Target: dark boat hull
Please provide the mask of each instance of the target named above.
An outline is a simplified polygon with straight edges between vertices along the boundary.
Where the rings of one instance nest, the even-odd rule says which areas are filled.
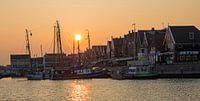
[[[148,73],[146,74],[138,74],[134,75],[134,79],[158,79],[160,75],[157,73]]]
[[[54,75],[51,79],[52,80],[64,80],[79,79],[86,79],[101,78],[110,78],[110,76],[111,75],[107,74],[107,72],[96,72],[98,73],[84,74],[78,74],[80,75],[76,74],[71,74],[67,75],[61,74]]]

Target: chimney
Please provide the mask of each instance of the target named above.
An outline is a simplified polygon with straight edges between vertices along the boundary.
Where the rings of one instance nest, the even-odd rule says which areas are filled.
[[[155,29],[156,28],[152,27],[152,31],[155,31]]]
[[[111,36],[111,39],[113,39],[113,36]]]
[[[130,29],[129,31],[129,35],[131,33]]]

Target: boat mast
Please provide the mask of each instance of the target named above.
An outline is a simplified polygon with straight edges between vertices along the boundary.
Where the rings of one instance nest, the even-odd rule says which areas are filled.
[[[56,26],[54,26],[54,33],[53,46],[53,53],[54,55],[56,51],[55,46],[56,48]]]
[[[90,35],[89,30],[87,28],[86,30],[88,33],[87,32],[88,36],[87,34],[88,43],[88,47],[89,51],[91,48]]]
[[[77,42],[78,44],[77,48],[78,52],[78,64],[80,65],[81,64],[80,55],[80,41],[78,40]]]
[[[57,48],[58,58],[59,66],[63,67],[64,66],[63,55],[62,44],[61,39],[60,28],[59,23],[60,22],[56,21],[56,25],[54,27],[54,41],[53,50],[53,54],[57,53],[56,52],[56,48]]]
[[[32,35],[33,34],[26,29],[25,32],[26,30],[26,49],[28,52],[29,57],[30,55],[30,66],[32,70],[32,65],[31,52],[30,44],[29,35],[29,33],[31,37]]]

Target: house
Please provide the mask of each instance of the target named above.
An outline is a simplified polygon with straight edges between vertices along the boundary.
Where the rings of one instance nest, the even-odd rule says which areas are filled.
[[[62,54],[63,60],[61,60],[61,55],[59,54],[55,54],[47,53],[46,55],[45,53],[43,60],[44,58],[43,62],[45,63],[43,63],[45,68],[58,67],[63,67],[61,66],[68,67],[73,63],[71,58],[67,56],[65,55],[67,54]]]
[[[137,56],[137,32],[135,32],[132,30],[131,32],[130,30],[127,36],[127,43],[125,43],[127,47],[128,56],[131,57],[132,57],[136,58]]]
[[[108,41],[107,44],[106,50],[107,58],[111,58],[113,56],[111,55],[112,53],[111,41]]]
[[[161,52],[163,49],[162,44],[163,46],[162,42],[163,43],[165,37],[166,29],[158,30],[154,30],[154,28],[146,35],[148,43],[148,49],[149,55],[148,57],[151,62],[151,63],[155,63],[160,61],[159,56]]]
[[[171,64],[175,62],[184,62],[195,61],[199,60],[200,42],[200,31],[194,26],[169,26],[167,29],[165,37],[163,44],[163,49],[164,49],[161,55],[162,61],[168,64]]]
[[[137,51],[137,55],[139,60],[144,57],[147,57],[148,53],[148,46],[147,35],[145,34],[147,34],[149,30],[138,30],[137,37],[137,49],[138,47]]]
[[[44,60],[43,57],[34,57],[36,58],[32,58],[32,67],[41,68],[45,67],[44,66],[43,61]]]
[[[118,58],[123,57],[123,38],[121,37],[119,38],[112,38],[111,45],[111,51],[112,49],[111,53],[111,57],[114,58]]]
[[[147,59],[151,61],[151,63],[154,63],[158,61],[158,57],[160,53],[162,50],[162,44],[164,40],[166,30],[165,29],[159,30],[155,30],[153,27],[152,30],[139,30],[137,34],[137,41],[136,39],[138,48],[137,51],[138,59],[141,60],[147,60]]]
[[[94,60],[98,60],[105,59],[107,55],[106,56],[107,53],[106,52],[107,46],[105,45],[93,45],[92,48],[92,56]]]

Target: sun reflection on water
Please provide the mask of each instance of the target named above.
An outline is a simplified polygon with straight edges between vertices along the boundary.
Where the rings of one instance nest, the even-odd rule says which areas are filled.
[[[83,81],[79,81],[78,80],[74,81],[71,85],[72,89],[71,94],[72,101],[88,101],[89,99],[89,88],[85,82]]]

